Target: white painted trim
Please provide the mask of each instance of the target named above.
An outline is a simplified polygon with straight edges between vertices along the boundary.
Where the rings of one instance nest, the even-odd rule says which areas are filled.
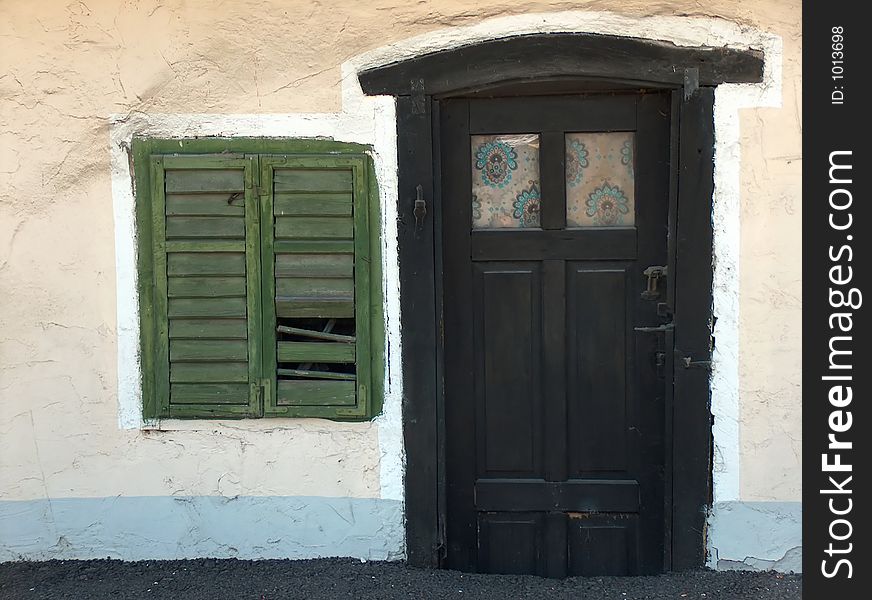
[[[141,367],[139,352],[139,309],[138,305],[134,197],[128,152],[133,136],[144,136],[173,139],[199,136],[328,138],[371,145],[379,188],[382,211],[384,309],[386,317],[386,344],[385,393],[383,414],[375,420],[378,427],[380,456],[380,498],[403,500],[403,458],[401,411],[402,374],[400,368],[401,342],[399,332],[399,277],[397,255],[397,177],[396,130],[394,100],[388,97],[365,97],[360,90],[355,73],[344,66],[343,109],[342,113],[246,115],[194,114],[144,114],[112,115],[110,125],[110,156],[115,229],[118,351],[118,422],[121,429],[137,429],[149,425],[142,420]],[[264,428],[273,427],[272,423],[264,422]]]
[[[763,81],[759,84],[724,84],[716,88],[714,112],[715,132],[713,220],[714,230],[714,256],[713,307],[717,321],[714,328],[715,345],[711,383],[714,445],[713,486],[714,503],[740,500],[740,478],[741,458],[740,447],[739,346],[740,304],[741,174],[740,109],[781,106],[781,81],[782,42],[780,37],[770,36],[761,41],[765,59]]]
[[[117,283],[119,425],[123,428],[141,428],[140,369],[138,355],[139,333],[136,287],[136,252],[131,178],[125,148],[134,134],[176,138],[195,136],[270,136],[325,137],[374,145],[383,210],[385,299],[387,355],[385,413],[378,419],[381,466],[382,498],[402,499],[403,454],[400,403],[402,384],[400,365],[399,292],[396,235],[397,176],[394,107],[391,99],[363,97],[355,72],[431,52],[507,36],[551,32],[584,32],[627,36],[671,42],[683,46],[722,46],[761,49],[765,55],[764,79],[760,84],[733,84],[718,86],[715,99],[714,292],[716,350],[713,357],[712,392],[715,448],[714,497],[716,502],[739,500],[739,302],[740,178],[739,109],[781,106],[782,41],[775,35],[717,18],[665,16],[635,18],[606,12],[568,11],[551,13],[518,15],[488,19],[473,25],[439,30],[382,47],[353,58],[342,65],[342,108],[340,113],[264,115],[151,115],[138,113],[111,116],[110,151],[115,228]]]

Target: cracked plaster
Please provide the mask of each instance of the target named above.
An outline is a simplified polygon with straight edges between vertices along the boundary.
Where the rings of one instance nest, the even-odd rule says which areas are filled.
[[[199,557],[265,559],[345,556],[369,560],[395,560],[401,558],[404,534],[401,502],[393,500],[317,497],[239,496],[69,498],[27,501],[0,501],[0,529],[4,534],[0,552],[0,561],[105,558],[128,560],[195,558]]]
[[[802,510],[800,502],[720,502],[712,507],[709,523],[709,527],[717,529],[717,536],[710,536],[708,540],[708,566],[715,569],[732,570],[775,570],[785,572],[802,572]]]

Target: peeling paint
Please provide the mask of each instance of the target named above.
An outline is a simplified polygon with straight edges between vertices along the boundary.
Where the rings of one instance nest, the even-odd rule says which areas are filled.
[[[716,569],[721,570],[742,570],[775,571],[789,573],[802,573],[802,546],[796,546],[791,548],[781,557],[777,559],[763,559],[751,556],[746,556],[742,561],[738,561],[723,559],[716,559]]]
[[[800,502],[721,502],[713,505],[709,517],[710,534],[708,538],[708,567],[717,569],[774,570],[785,572],[802,572],[802,508]]]

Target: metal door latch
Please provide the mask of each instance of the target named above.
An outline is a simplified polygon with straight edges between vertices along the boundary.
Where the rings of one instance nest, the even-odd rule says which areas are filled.
[[[416,185],[416,196],[413,213],[415,220],[416,228],[420,229],[423,225],[423,222],[426,216],[427,212],[426,202],[423,197],[423,188],[421,184]]]
[[[659,284],[660,280],[666,278],[668,274],[668,268],[665,266],[650,266],[643,271],[643,275],[647,276],[647,286],[646,291],[642,292],[641,297],[646,300],[655,300],[661,298],[661,292],[659,288]]]
[[[686,369],[693,368],[697,368],[709,370],[711,369],[711,360],[694,360],[689,356],[684,356],[684,353],[678,349],[674,350],[676,362]]]
[[[410,86],[412,106],[412,114],[417,115],[424,115],[427,111],[427,105],[425,93],[425,83],[423,78],[417,78],[410,80]]]
[[[662,325],[656,326],[650,326],[634,327],[634,331],[638,332],[647,333],[657,333],[670,331],[674,330],[674,323],[670,322]]]

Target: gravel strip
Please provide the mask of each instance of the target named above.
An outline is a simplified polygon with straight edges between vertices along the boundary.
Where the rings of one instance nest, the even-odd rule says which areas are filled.
[[[715,600],[784,600],[801,598],[801,576],[739,571],[716,572],[703,570],[650,577],[623,578],[601,577],[552,580],[531,576],[475,575],[452,571],[416,569],[400,563],[369,562],[347,559],[256,561],[200,559],[196,560],[124,562],[113,560],[0,563],[0,596],[3,600],[119,598],[130,599],[238,600],[321,599],[407,599],[476,598],[500,600],[530,598],[581,598],[587,600],[658,600],[662,599]]]

